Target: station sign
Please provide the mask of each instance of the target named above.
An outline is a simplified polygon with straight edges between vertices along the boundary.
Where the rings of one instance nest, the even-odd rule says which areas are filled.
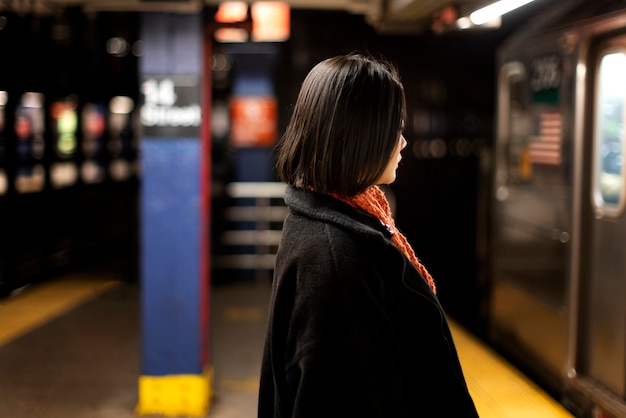
[[[200,86],[200,76],[192,76],[170,75],[168,76],[151,76],[144,79],[141,86],[142,102],[140,109],[140,116],[144,136],[150,137],[167,138],[198,137],[202,118]]]

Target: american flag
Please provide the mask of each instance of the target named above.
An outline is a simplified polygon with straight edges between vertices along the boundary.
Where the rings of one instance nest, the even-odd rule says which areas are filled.
[[[561,161],[562,125],[562,117],[560,112],[552,111],[545,111],[540,114],[539,127],[539,132],[538,136],[532,138],[532,141],[529,146],[530,161],[535,164],[554,165],[559,165]]]

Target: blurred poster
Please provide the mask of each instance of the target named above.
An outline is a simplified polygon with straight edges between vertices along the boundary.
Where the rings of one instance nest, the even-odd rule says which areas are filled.
[[[109,135],[108,148],[109,156],[110,160],[109,165],[109,174],[114,181],[123,181],[129,179],[135,172],[135,163],[132,151],[136,140],[136,131],[134,125],[134,118],[135,102],[131,97],[125,96],[115,96],[109,101],[108,124],[108,131]]]
[[[8,101],[8,93],[5,91],[0,91],[0,195],[5,195],[8,188],[8,181],[6,171],[6,108]]]
[[[89,184],[98,183],[104,181],[106,174],[106,148],[105,144],[106,138],[106,106],[102,103],[86,103],[82,110],[81,116],[82,144],[82,151],[84,159],[81,168],[81,177],[84,182]]]
[[[237,147],[270,147],[275,144],[277,137],[277,101],[275,97],[271,96],[234,96],[230,101],[231,130],[230,135],[231,144]]]
[[[53,187],[58,189],[71,186],[77,182],[78,176],[78,168],[76,159],[78,126],[78,116],[77,112],[78,100],[77,96],[71,95],[61,100],[53,102],[50,107],[50,113],[52,124],[53,141],[55,153],[55,160],[50,167],[50,180]]]
[[[15,182],[15,188],[20,193],[31,193],[43,190],[45,183],[45,171],[41,161],[45,152],[44,131],[45,127],[44,100],[43,94],[36,92],[26,92],[21,97],[15,112],[14,130],[17,138],[16,149],[16,156],[17,168]]]

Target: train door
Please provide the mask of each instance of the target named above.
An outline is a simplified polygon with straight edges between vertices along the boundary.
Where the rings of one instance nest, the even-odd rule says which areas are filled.
[[[571,147],[566,146],[564,103],[570,102],[560,85],[568,82],[561,72],[561,56],[548,50],[534,51],[530,60],[527,55],[518,55],[520,60],[510,60],[501,67],[498,83],[498,114],[492,228],[492,292],[490,302],[490,325],[491,337],[496,344],[503,346],[555,387],[566,366],[567,352],[569,242],[572,222],[570,189],[571,179],[566,163]]]
[[[624,155],[626,140],[625,124],[626,114],[626,35],[604,41],[595,48],[588,67],[592,76],[587,86],[594,92],[587,97],[593,103],[587,117],[591,122],[587,134],[591,147],[587,157],[588,172],[586,182],[590,186],[584,194],[582,223],[586,226],[584,239],[588,244],[585,250],[589,257],[583,264],[583,306],[581,346],[579,373],[589,377],[591,382],[621,398],[621,414],[626,412],[626,383],[626,254],[625,250],[626,224],[625,208],[626,202]]]

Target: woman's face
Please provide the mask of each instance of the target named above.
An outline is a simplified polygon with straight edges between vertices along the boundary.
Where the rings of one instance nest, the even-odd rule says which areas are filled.
[[[379,178],[375,184],[389,184],[394,182],[396,178],[396,172],[399,163],[402,158],[401,151],[407,146],[407,142],[402,134],[401,134],[396,145],[389,161],[383,173]]]

